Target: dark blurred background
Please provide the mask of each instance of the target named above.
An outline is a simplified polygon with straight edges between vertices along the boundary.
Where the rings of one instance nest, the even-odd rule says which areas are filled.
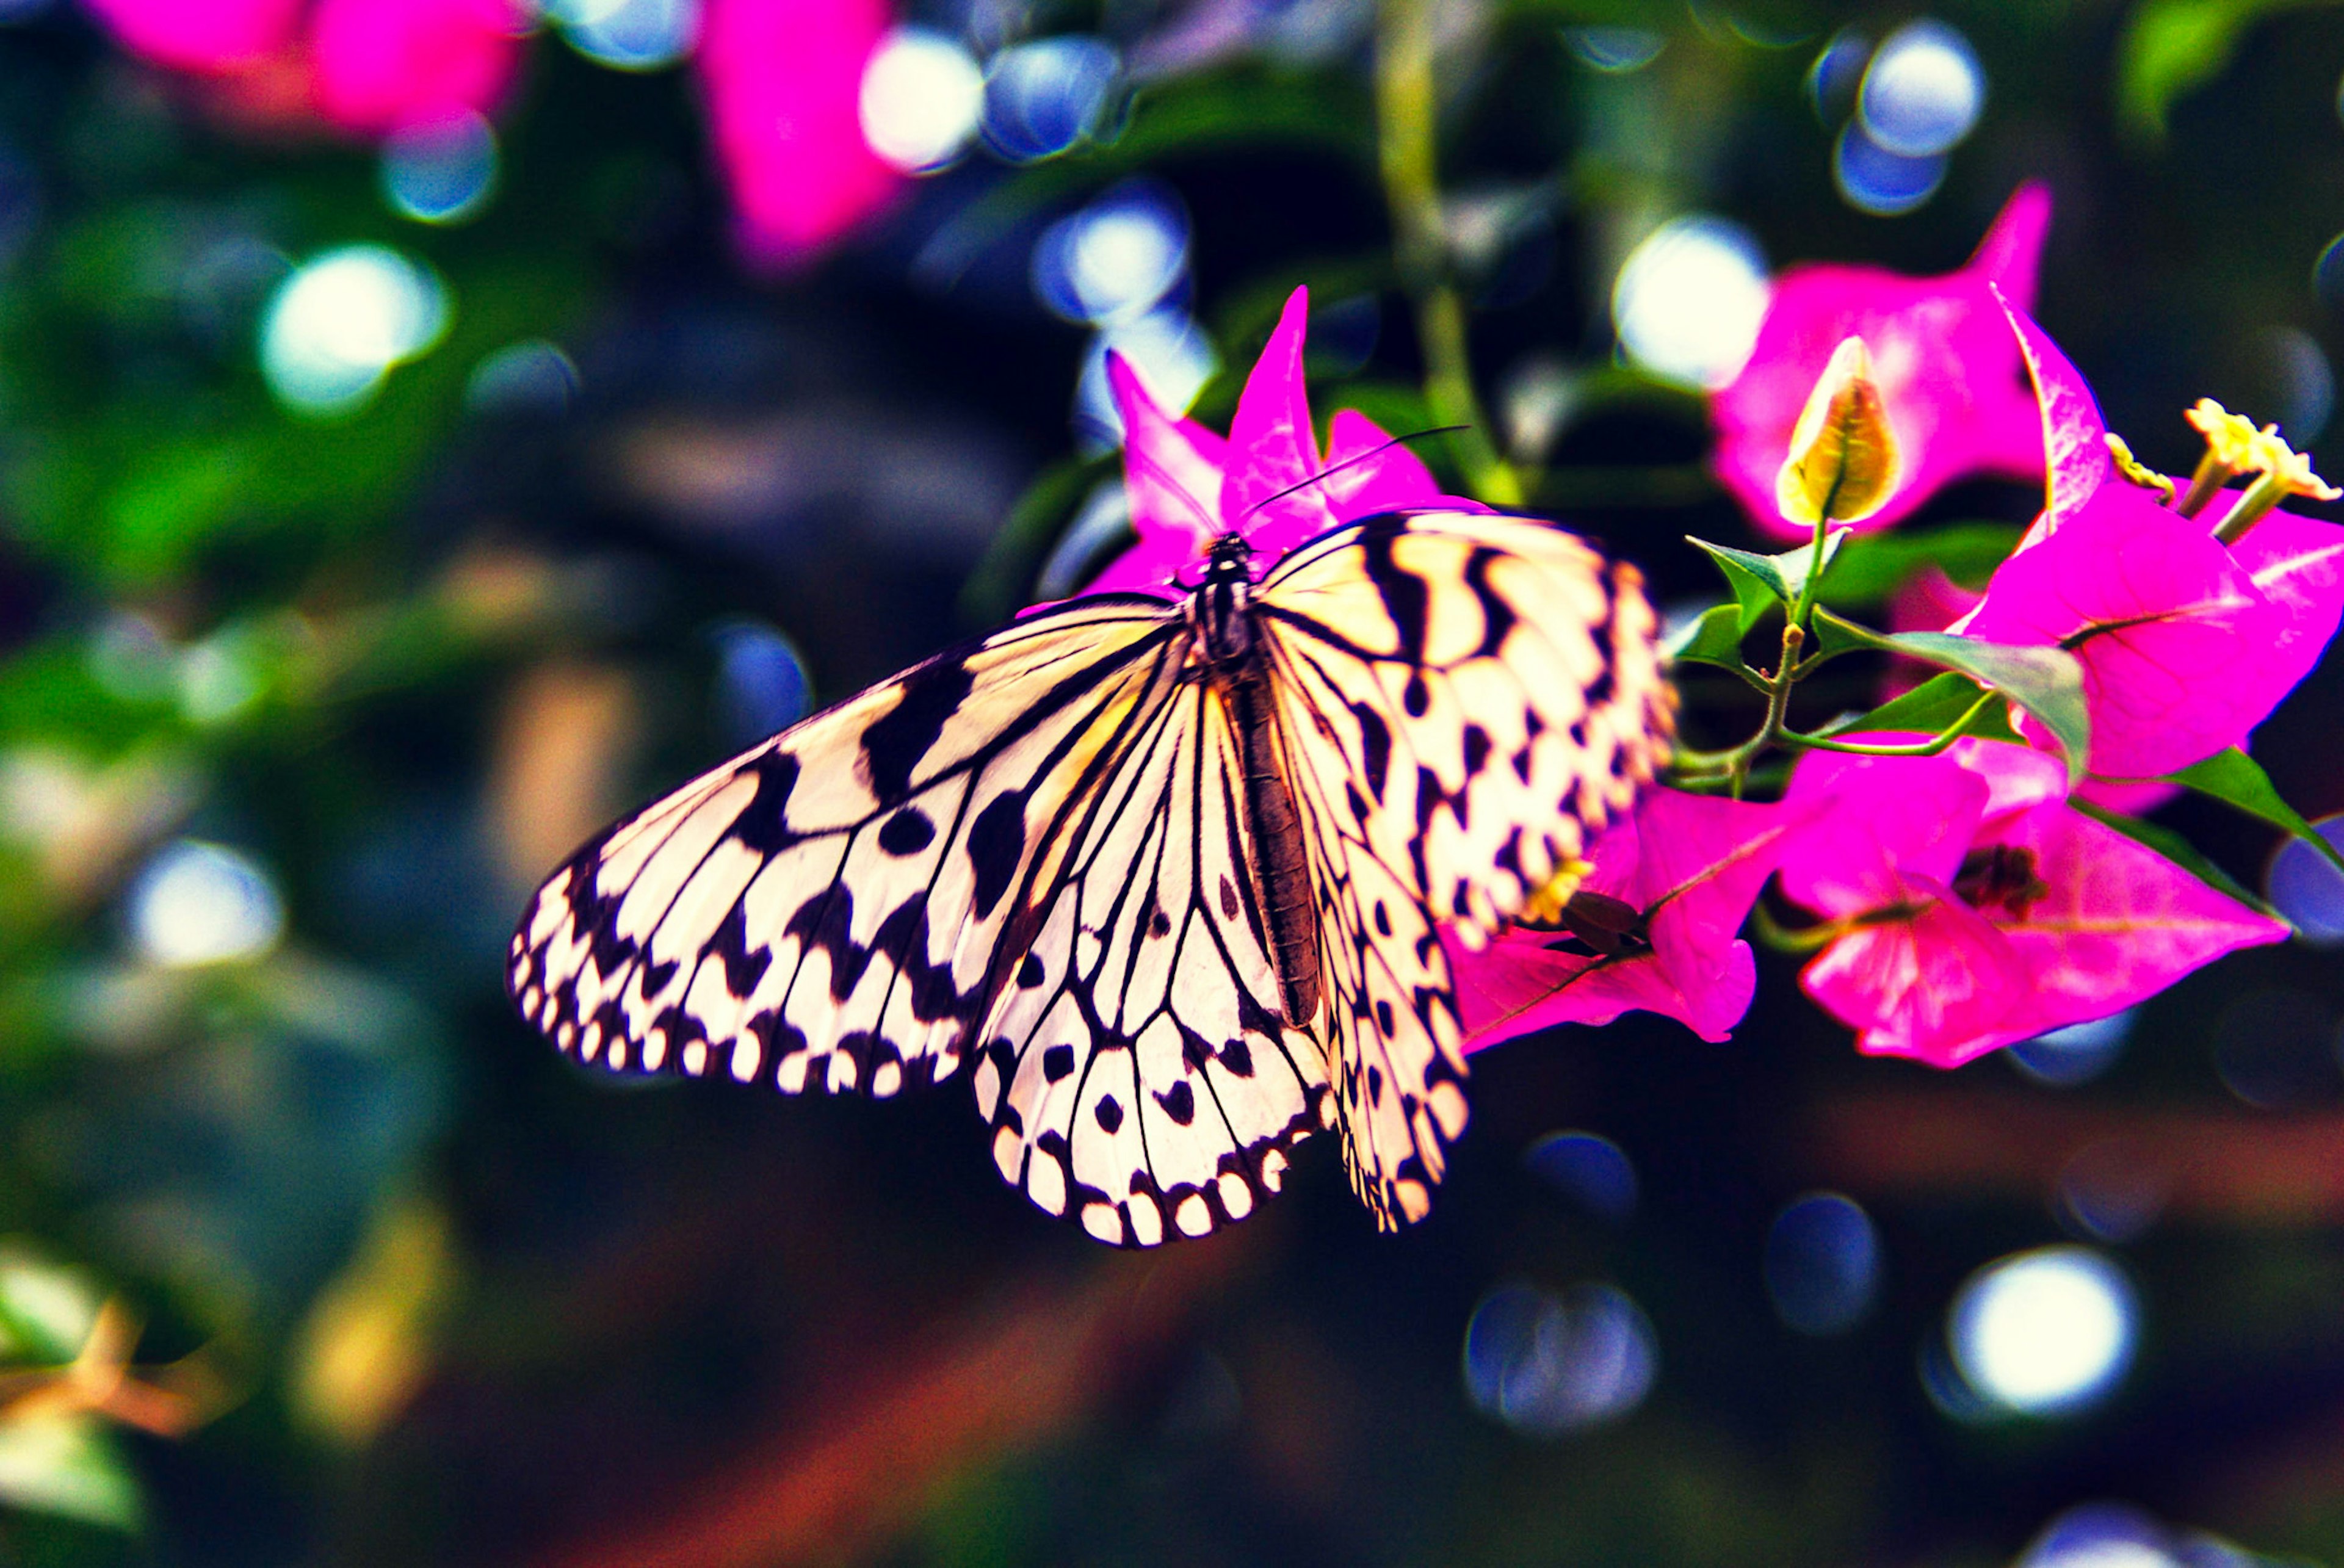
[[[996,1179],[960,1084],[896,1103],[789,1099],[725,1085],[624,1086],[568,1065],[508,1013],[500,981],[509,923],[541,875],[609,816],[800,714],[1079,581],[1122,538],[1103,344],[1217,429],[1288,289],[1311,285],[1313,399],[1412,431],[1438,424],[1379,163],[1376,65],[1410,28],[1433,38],[1443,280],[1466,300],[1487,436],[1551,510],[1645,562],[1672,602],[1715,592],[1682,535],[1755,541],[1708,473],[1702,398],[1765,272],[1806,258],[1948,272],[2023,179],[2056,195],[2039,310],[2146,460],[2187,472],[2186,404],[2208,393],[2322,447],[2344,328],[2344,11],[2303,0],[1948,0],[1935,8],[1644,0],[564,0],[540,15],[460,0],[371,0],[471,45],[403,50],[370,0],[230,5],[0,0],[0,1554],[26,1563],[1900,1564],[2129,1568],[2344,1559],[2344,971],[2309,941],[2229,958],[2128,1016],[1946,1073],[1858,1057],[1768,955],[1753,1014],[1723,1047],[1653,1017],[1521,1039],[1475,1058],[1475,1125],[1427,1224],[1377,1237],[1322,1139],[1275,1206],[1209,1240],[1125,1256],[1049,1222]],[[2263,730],[2257,751],[2307,814],[2344,811],[2344,664],[2333,658]],[[1973,104],[1933,152],[1880,147],[1864,75],[1894,50],[1924,106]],[[828,94],[879,147],[761,157],[738,138]],[[2185,803],[2165,818],[2260,886],[2275,845],[2258,826]],[[1621,266],[1665,221],[1697,240],[1671,295],[1614,294]],[[2026,519],[2027,487],[1974,482],[1923,520]],[[1464,441],[1424,449],[1452,485],[1475,482]]]

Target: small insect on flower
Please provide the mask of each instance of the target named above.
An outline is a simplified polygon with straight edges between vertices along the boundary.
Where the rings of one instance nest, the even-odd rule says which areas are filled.
[[[520,1011],[566,1052],[614,1071],[718,1073],[781,1088],[892,1094],[968,1068],[999,1171],[1044,1209],[1112,1243],[1146,1246],[1242,1218],[1280,1184],[1293,1145],[1314,1130],[1339,1128],[1353,1188],[1386,1229],[1422,1217],[1467,1118],[1462,1020],[1444,932],[1483,940],[1622,812],[1665,760],[1673,713],[1638,573],[1542,521],[1441,509],[1341,521],[1281,554],[1232,519],[1155,592],[1101,592],[1045,608],[784,731],[590,841],[537,894],[513,941],[508,984]],[[1266,356],[1239,408],[1298,396],[1298,353]]]

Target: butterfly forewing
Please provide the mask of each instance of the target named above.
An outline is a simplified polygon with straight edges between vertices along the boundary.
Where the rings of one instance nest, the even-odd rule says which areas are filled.
[[[971,1024],[990,999],[998,950],[1036,863],[1052,853],[1051,825],[1094,788],[1135,723],[1134,709],[1182,660],[1177,619],[1152,601],[1100,598],[1036,615],[816,716],[675,792],[587,845],[541,890],[515,938],[509,985],[520,1009],[569,1052],[615,1069],[722,1071],[785,1089],[861,1089],[881,1094],[951,1073]]]
[[[1381,519],[1329,534],[1279,565],[1258,594],[1286,759],[1314,870],[1333,1079],[1355,1188],[1386,1226],[1421,1216],[1466,1117],[1460,1018],[1438,927],[1445,924],[1469,940],[1486,934],[1588,844],[1664,760],[1672,709],[1652,648],[1652,615],[1633,576],[1566,532],[1530,520],[1463,513]]]

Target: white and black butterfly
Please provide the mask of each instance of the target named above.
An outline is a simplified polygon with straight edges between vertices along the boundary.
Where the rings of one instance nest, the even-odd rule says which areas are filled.
[[[617,1071],[722,1074],[782,1088],[891,1094],[969,1068],[998,1168],[1043,1208],[1113,1243],[1147,1245],[1242,1218],[1280,1184],[1291,1146],[1319,1128],[1339,1128],[1352,1186],[1385,1229],[1422,1217],[1467,1118],[1460,1020],[1441,925],[1476,943],[1575,855],[1664,761],[1672,711],[1638,574],[1553,525],[1513,516],[1429,511],[1343,525],[1288,554],[1257,582],[1250,547],[1225,534],[1182,602],[1121,593],[1068,600],[926,663],[794,726],[623,821],[581,849],[538,893],[513,941],[509,986],[521,1012],[567,1052]]]

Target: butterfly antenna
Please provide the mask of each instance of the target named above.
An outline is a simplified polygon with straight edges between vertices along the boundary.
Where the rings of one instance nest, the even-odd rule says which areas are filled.
[[[1468,425],[1457,424],[1432,428],[1389,439],[1377,446],[1329,467],[1317,474],[1265,498],[1248,509],[1237,521],[1239,528],[1261,509],[1310,487],[1321,483],[1351,468],[1377,458],[1395,447],[1440,435],[1460,432],[1470,429]]]

